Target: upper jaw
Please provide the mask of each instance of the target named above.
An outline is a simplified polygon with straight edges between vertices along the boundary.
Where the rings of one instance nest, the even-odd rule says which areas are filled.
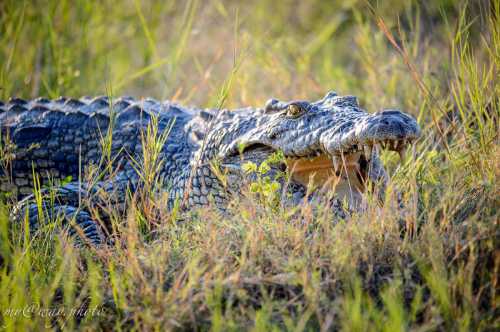
[[[333,130],[327,130],[323,132],[320,139],[321,145],[326,153],[333,156],[358,151],[364,151],[368,160],[372,148],[379,146],[391,150],[396,151],[402,154],[408,145],[417,139],[420,135],[420,129],[416,121],[410,116],[399,111],[391,110],[380,112],[372,114],[363,119],[348,130],[340,133]]]
[[[220,151],[219,157],[223,158],[239,154],[243,143],[247,147],[255,144],[267,146],[274,150],[281,150],[286,157],[309,158],[324,154],[332,158],[346,154],[350,154],[361,151],[369,161],[372,149],[377,146],[398,152],[403,154],[407,146],[420,136],[420,129],[417,123],[411,116],[396,110],[386,110],[381,112],[374,113],[362,118],[351,127],[340,132],[335,128],[327,128],[321,131],[317,131],[315,136],[307,135],[300,139],[296,137],[289,140],[272,140],[264,130],[252,130]]]

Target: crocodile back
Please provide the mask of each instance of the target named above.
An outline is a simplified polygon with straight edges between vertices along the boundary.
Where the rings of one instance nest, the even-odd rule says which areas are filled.
[[[7,103],[0,102],[0,128],[1,132],[0,151],[0,192],[11,192],[20,197],[31,193],[33,186],[33,174],[38,174],[43,184],[71,177],[74,182],[82,177],[91,165],[100,166],[107,151],[113,160],[113,167],[133,183],[138,181],[137,169],[133,167],[132,160],[141,161],[143,151],[141,136],[154,116],[157,120],[159,134],[170,128],[169,135],[161,152],[164,163],[163,171],[167,174],[173,173],[177,167],[186,167],[192,152],[197,146],[197,138],[191,127],[203,132],[204,125],[186,125],[194,118],[198,118],[199,111],[183,108],[169,102],[160,102],[153,99],[136,100],[130,97],[122,97],[112,101],[107,97],[73,99],[61,97],[55,100],[40,98],[28,101],[17,98],[10,99]]]

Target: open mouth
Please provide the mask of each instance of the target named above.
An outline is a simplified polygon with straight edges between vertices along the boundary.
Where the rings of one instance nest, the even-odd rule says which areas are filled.
[[[383,149],[398,152],[402,161],[408,145],[412,143],[412,139],[383,139],[385,140],[370,141],[364,144],[356,144],[345,150],[332,153],[327,153],[321,149],[304,156],[285,156],[285,162],[279,165],[280,170],[289,172],[292,181],[305,187],[326,192],[332,190],[340,197],[345,197],[351,201],[354,195],[358,197],[367,190],[368,181],[377,181],[370,171],[372,156],[378,153]],[[262,143],[255,143],[245,147],[243,151],[240,151],[239,157],[235,154],[232,158],[239,158],[243,156],[246,161],[259,161],[266,160],[277,149]]]
[[[341,162],[336,164],[331,156],[324,154],[311,158],[286,158],[286,165],[287,169],[291,175],[293,181],[297,182],[305,186],[316,188],[325,189],[336,188],[342,180],[347,180],[352,188],[360,192],[364,192],[368,174],[368,163],[362,152],[353,152],[339,156]]]
[[[407,147],[412,142],[407,139],[400,140],[396,139],[388,139],[379,141],[373,141],[363,145],[353,145],[350,149],[333,154],[329,154],[322,152],[317,152],[309,157],[286,157],[286,168],[292,176],[292,180],[306,186],[313,186],[313,188],[329,189],[333,188],[336,191],[356,191],[362,194],[366,190],[368,181],[370,180],[369,173],[370,162],[373,154],[383,149],[391,151],[396,151],[400,157],[400,161],[404,159]]]

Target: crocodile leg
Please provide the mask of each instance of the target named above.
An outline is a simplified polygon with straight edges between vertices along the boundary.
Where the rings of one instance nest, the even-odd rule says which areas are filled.
[[[62,220],[62,227],[67,230],[69,235],[75,237],[77,243],[88,243],[92,245],[100,245],[105,243],[105,227],[98,221],[93,219],[90,212],[92,208],[98,208],[101,213],[102,209],[99,208],[100,203],[104,203],[104,199],[111,198],[114,206],[124,206],[127,184],[123,181],[103,181],[90,186],[86,183],[72,182],[60,187],[52,189],[45,189],[41,191],[41,203],[34,194],[28,196],[19,202],[13,214],[13,219],[18,221],[28,217],[30,230],[35,232],[48,223],[58,220]],[[86,205],[92,201],[92,206]]]
[[[93,220],[88,211],[82,210],[81,208],[69,205],[57,204],[51,207],[46,203],[42,204],[42,212],[39,211],[38,204],[28,197],[20,203],[20,209],[14,219],[28,218],[31,233],[34,234],[42,227],[41,223],[48,223],[57,220],[61,220],[63,228],[67,230],[69,235],[75,238],[77,243],[87,243],[97,246],[104,242],[104,234],[101,227],[97,222]]]

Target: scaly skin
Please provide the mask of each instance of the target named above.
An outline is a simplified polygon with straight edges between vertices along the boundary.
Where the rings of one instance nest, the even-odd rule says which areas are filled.
[[[136,100],[127,97],[116,99],[111,105],[107,97],[72,99],[61,98],[53,101],[41,98],[30,101],[12,99],[5,104],[0,102],[0,124],[4,154],[0,159],[4,167],[0,188],[1,192],[14,192],[22,200],[17,211],[17,218],[27,211],[33,228],[38,224],[38,213],[31,191],[33,187],[32,172],[38,173],[45,184],[51,179],[63,179],[71,175],[73,181],[57,188],[56,206],[49,213],[62,213],[77,223],[92,243],[101,243],[104,239],[102,230],[90,217],[87,206],[82,206],[81,198],[101,192],[110,193],[117,203],[124,203],[127,191],[133,192],[142,185],[133,160],[140,161],[143,155],[141,137],[153,117],[157,117],[159,134],[172,127],[158,157],[161,162],[159,174],[169,193],[169,209],[179,200],[183,209],[214,203],[223,210],[232,194],[237,193],[246,176],[241,166],[247,161],[261,162],[277,151],[282,151],[286,161],[270,170],[271,175],[287,168],[291,175],[288,190],[291,204],[299,204],[304,198],[307,184],[316,185],[316,191],[334,186],[338,196],[347,198],[355,209],[369,180],[377,185],[382,193],[387,176],[374,148],[380,145],[403,154],[405,147],[420,135],[420,130],[414,118],[401,112],[393,110],[370,114],[360,108],[355,97],[347,96],[341,97],[331,92],[318,102],[296,101],[286,103],[271,99],[264,108],[252,108],[221,111],[190,109],[167,102],[161,103],[152,99]],[[103,168],[101,143],[111,134],[112,138],[109,156],[113,157],[114,175],[101,178],[99,182],[92,184],[77,181],[93,165]],[[224,180],[219,176],[225,174]]]

